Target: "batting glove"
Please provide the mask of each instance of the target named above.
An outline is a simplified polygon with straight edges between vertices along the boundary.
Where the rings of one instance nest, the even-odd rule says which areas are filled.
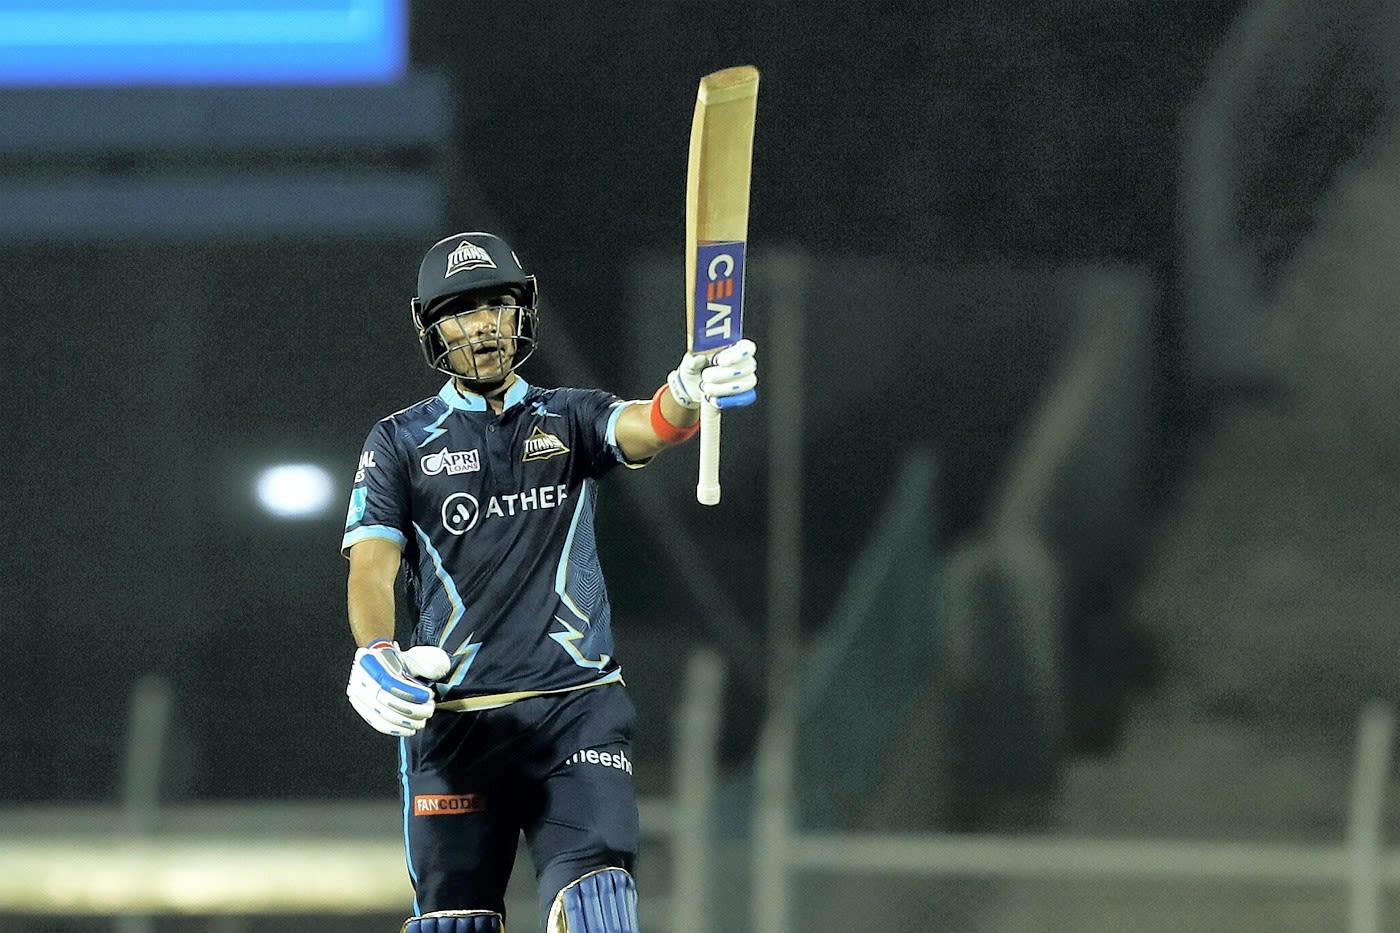
[[[423,728],[435,708],[434,694],[427,682],[444,677],[450,665],[450,659],[444,650],[433,646],[420,646],[401,651],[396,642],[379,640],[357,650],[346,691],[350,703],[367,723],[381,733],[401,737],[411,736]]]
[[[721,408],[731,408],[751,404],[756,396],[756,346],[752,340],[742,339],[734,344],[710,353],[688,352],[666,379],[673,399],[680,405],[688,409],[698,409],[702,400]]]

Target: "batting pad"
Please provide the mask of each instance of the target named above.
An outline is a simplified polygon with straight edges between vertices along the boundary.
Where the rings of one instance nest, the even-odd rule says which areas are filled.
[[[606,868],[588,874],[564,887],[556,897],[552,905],[547,923],[547,933],[640,933],[637,909],[637,893],[634,881],[628,872],[619,868]]]
[[[441,910],[408,919],[399,933],[505,933],[504,923],[501,915],[495,912],[483,910]]]

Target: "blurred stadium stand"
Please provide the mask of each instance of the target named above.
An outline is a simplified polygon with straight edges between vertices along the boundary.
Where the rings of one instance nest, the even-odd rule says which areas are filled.
[[[393,821],[393,751],[364,732],[340,699],[346,648],[338,516],[278,526],[247,507],[249,471],[283,454],[348,465],[373,419],[434,389],[413,348],[404,311],[421,248],[447,229],[498,223],[542,278],[547,313],[537,382],[596,379],[626,396],[649,393],[678,346],[680,186],[694,75],[749,58],[765,70],[755,189],[754,308],[772,303],[762,257],[797,252],[808,258],[806,371],[815,391],[803,412],[803,634],[810,650],[808,729],[798,735],[802,829],[1233,841],[1338,848],[1353,814],[1357,717],[1370,699],[1400,700],[1395,587],[1396,333],[1398,13],[1380,0],[1074,5],[1036,13],[1008,3],[927,12],[890,2],[853,25],[849,4],[810,4],[801,20],[733,0],[717,7],[624,0],[601,25],[589,10],[413,4],[413,75],[383,88],[0,90],[0,344],[11,400],[0,483],[9,534],[0,537],[0,618],[27,658],[6,684],[0,726],[3,827],[26,837],[118,794],[130,692],[145,674],[162,676],[175,701],[158,793],[162,805],[279,801],[301,821],[328,801],[381,801]],[[748,924],[748,778],[763,720],[761,630],[768,479],[763,421],[727,421],[725,508],[668,511],[680,535],[739,543],[707,566],[722,593],[705,593],[658,541],[657,500],[690,487],[691,458],[669,456],[607,497],[601,537],[629,679],[641,709],[637,782],[651,800],[672,792],[677,656],[715,645],[729,666],[721,760],[734,795],[717,828],[730,929]],[[802,929],[836,928],[876,904],[891,930],[1121,930],[1342,928],[1357,915],[1339,875],[1315,886],[1259,881],[1043,881],[989,873],[958,877],[799,874]],[[0,931],[107,929],[107,922],[26,920],[0,913]],[[296,684],[299,708],[272,707],[253,683]],[[1387,774],[1379,833],[1395,839],[1400,797]],[[913,704],[909,720],[867,695],[873,681]],[[219,930],[299,930],[286,916]],[[821,739],[869,727],[829,754]],[[761,309],[751,319],[761,346],[771,333]],[[883,577],[861,558],[885,551]],[[660,879],[674,854],[651,854]]]

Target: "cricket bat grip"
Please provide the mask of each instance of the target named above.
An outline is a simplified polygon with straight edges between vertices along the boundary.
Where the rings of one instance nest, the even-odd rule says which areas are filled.
[[[720,500],[721,492],[719,480],[719,459],[721,424],[721,413],[719,408],[705,401],[701,406],[700,430],[699,475],[696,492],[698,502],[705,505],[716,505]]]
[[[718,504],[720,497],[719,468],[719,444],[721,425],[721,412],[725,409],[741,407],[752,404],[756,398],[756,392],[752,389],[738,395],[721,397],[713,404],[704,401],[701,406],[700,435],[700,456],[699,479],[697,486],[697,499],[701,504],[712,505]]]

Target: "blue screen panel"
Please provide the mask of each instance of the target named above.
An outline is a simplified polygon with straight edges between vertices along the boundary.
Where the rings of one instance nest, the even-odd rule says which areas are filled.
[[[319,84],[390,81],[404,74],[407,56],[406,0],[82,0],[0,0],[0,85],[23,86]]]

